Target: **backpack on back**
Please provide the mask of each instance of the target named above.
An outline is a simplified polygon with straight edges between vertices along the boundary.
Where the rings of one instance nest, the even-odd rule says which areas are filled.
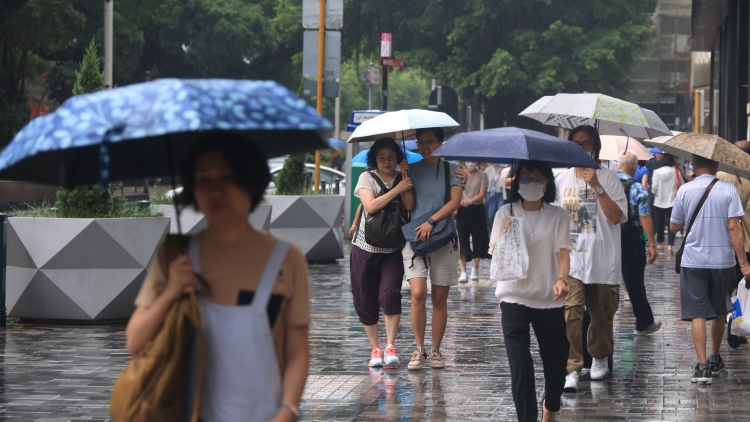
[[[628,219],[626,223],[620,224],[621,235],[625,236],[627,232],[633,228],[636,228],[632,225],[639,216],[633,216],[631,211],[630,196],[630,192],[631,188],[636,182],[633,178],[629,178],[626,180],[620,179],[623,188],[625,193],[627,204],[628,215]]]
[[[440,249],[450,242],[453,242],[453,248],[454,252],[458,249],[456,229],[455,223],[451,215],[435,223],[427,241],[415,240],[415,229],[425,222],[443,207],[440,206],[418,217],[412,219],[412,221],[402,227],[403,234],[405,238],[409,243],[414,254],[411,267],[412,269],[414,259],[419,256],[424,260],[426,268],[428,266],[426,258],[426,254],[434,252]],[[450,203],[450,165],[447,161],[441,160],[444,164],[445,176],[445,187],[444,204]]]
[[[365,226],[364,230],[365,238],[365,242],[369,245],[379,248],[396,249],[402,248],[406,241],[401,228],[409,221],[407,212],[399,195],[381,210],[373,214],[368,214],[365,218]],[[376,174],[370,170],[371,177],[377,182],[381,189],[377,197],[383,196],[390,191]],[[399,172],[393,182],[393,188],[401,181],[401,175]],[[360,215],[364,217],[364,205]],[[359,229],[355,237],[359,234]]]

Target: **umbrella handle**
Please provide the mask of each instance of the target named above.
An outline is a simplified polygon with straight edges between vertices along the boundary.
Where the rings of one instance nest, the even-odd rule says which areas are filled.
[[[178,203],[176,183],[176,177],[174,167],[174,160],[171,147],[170,136],[166,134],[165,140],[165,144],[167,153],[169,169],[171,178],[171,182],[174,194],[173,197],[173,201],[175,209],[175,215],[178,231],[178,235],[180,244],[183,245],[185,240],[182,229],[181,224],[180,213],[180,209]]]

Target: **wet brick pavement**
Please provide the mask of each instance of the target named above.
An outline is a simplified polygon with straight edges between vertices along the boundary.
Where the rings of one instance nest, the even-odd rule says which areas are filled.
[[[482,281],[452,289],[449,300],[449,322],[443,346],[447,366],[442,370],[409,371],[404,367],[414,346],[408,310],[410,304],[408,286],[404,283],[404,313],[397,343],[402,364],[400,369],[370,370],[366,364],[370,354],[366,339],[352,306],[348,280],[348,260],[336,264],[311,266],[312,290],[311,364],[310,375],[301,406],[302,420],[337,421],[364,420],[392,421],[411,420],[451,421],[468,420],[516,420],[510,388],[510,378],[500,325],[501,314],[490,283]],[[557,420],[572,421],[603,420],[740,421],[750,420],[750,345],[730,350],[723,341],[722,352],[728,369],[722,378],[714,378],[714,386],[699,386],[689,383],[690,370],[695,361],[689,325],[679,321],[679,285],[671,259],[663,256],[647,270],[648,294],[656,317],[666,323],[664,329],[649,337],[633,337],[634,320],[629,302],[622,302],[615,318],[615,367],[613,376],[601,382],[581,381],[579,394],[566,394]],[[0,334],[0,420],[107,420],[107,407],[111,386],[127,360],[123,326],[94,327],[13,325]],[[541,397],[542,379],[537,347],[532,335],[532,350],[537,370],[537,388]],[[483,264],[481,274],[486,275],[489,269]]]

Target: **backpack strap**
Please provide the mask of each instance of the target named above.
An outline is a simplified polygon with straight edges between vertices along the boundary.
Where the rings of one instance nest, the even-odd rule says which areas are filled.
[[[450,163],[447,161],[443,160],[444,167],[445,171],[445,193],[444,202],[445,204],[449,203],[451,199],[451,195],[450,190],[451,190],[450,181]]]

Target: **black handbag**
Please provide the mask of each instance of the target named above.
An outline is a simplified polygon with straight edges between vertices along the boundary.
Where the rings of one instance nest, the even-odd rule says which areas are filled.
[[[378,212],[364,216],[364,206],[360,216],[365,218],[364,228],[365,242],[374,247],[388,249],[399,249],[403,247],[406,241],[403,235],[401,228],[409,221],[407,212],[403,204],[399,195]],[[371,175],[381,188],[381,192],[376,196],[379,197],[385,195],[391,190],[387,188],[380,178],[371,171]],[[401,180],[401,174],[399,173],[394,180],[393,184],[394,188]]]
[[[682,244],[675,257],[675,269],[676,273],[680,274],[682,257],[687,238],[695,221],[697,216],[708,196],[712,188],[719,180],[715,178],[707,187],[696,208],[691,218],[688,226],[685,233]]]

